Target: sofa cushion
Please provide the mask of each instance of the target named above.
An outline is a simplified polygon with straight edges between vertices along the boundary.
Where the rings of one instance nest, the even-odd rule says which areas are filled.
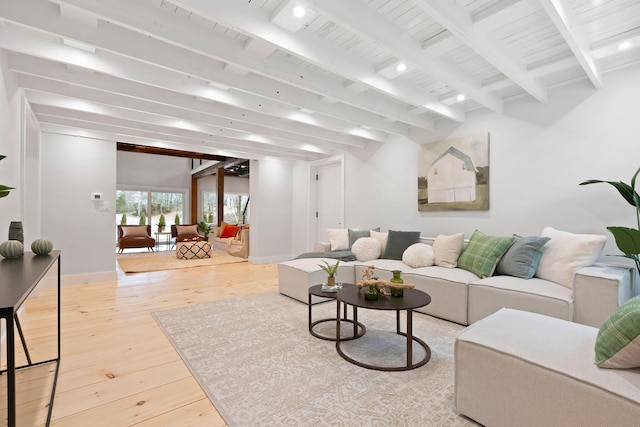
[[[349,248],[352,248],[354,243],[359,239],[363,237],[370,237],[370,230],[366,230],[348,229]]]
[[[123,237],[149,237],[148,233],[147,232],[147,226],[145,225],[141,225],[139,226],[123,226],[122,229]]]
[[[328,229],[327,231],[328,233],[331,251],[338,250],[342,250],[349,249],[349,240],[348,229]]]
[[[237,235],[239,228],[237,225],[233,225],[224,223],[224,227],[223,227],[219,237],[222,238],[233,238]]]
[[[375,238],[379,240],[381,248],[381,252],[383,252],[386,247],[388,238],[388,232],[382,232],[375,230],[370,230],[370,236]]]
[[[399,231],[389,230],[388,235],[387,244],[384,250],[382,257],[388,259],[401,260],[404,252],[408,247],[420,241],[420,231]]]
[[[496,274],[503,275],[508,275],[521,278],[528,279],[532,278],[535,272],[542,254],[542,247],[551,239],[548,237],[531,236],[525,237],[514,235],[515,239],[513,243],[505,253],[496,266]]]
[[[556,282],[569,288],[573,288],[573,282],[576,271],[581,268],[594,264],[602,251],[606,242],[606,237],[601,235],[575,234],[546,227],[542,233],[542,237],[548,237],[552,239],[545,244],[535,275],[537,277]]]
[[[193,224],[195,225],[175,225],[177,233],[178,236],[183,235],[198,235],[197,224]]]
[[[351,250],[354,254],[357,260],[363,262],[374,260],[379,258],[382,252],[379,240],[373,237],[362,237],[355,241],[352,246]]]
[[[434,257],[434,264],[438,266],[450,268],[455,268],[463,246],[464,240],[464,232],[452,235],[445,235],[441,234],[437,236],[433,243]]]
[[[603,324],[598,333],[595,345],[596,363],[600,368],[631,368],[640,367],[640,296],[636,296],[626,302],[616,310]]]
[[[409,266],[413,268],[432,266],[434,262],[434,256],[433,247],[427,244],[421,243],[415,243],[407,248],[404,252],[402,256],[402,261]]]
[[[514,237],[500,237],[488,235],[483,233],[478,230],[475,230],[469,242],[464,250],[458,260],[458,266],[472,272],[482,278],[488,277],[492,275],[499,260],[513,242]]]

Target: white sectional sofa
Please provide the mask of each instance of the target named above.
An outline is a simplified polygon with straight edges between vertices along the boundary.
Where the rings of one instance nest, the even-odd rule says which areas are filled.
[[[598,327],[619,306],[633,296],[632,269],[625,266],[593,265],[578,269],[573,278],[572,288],[541,278],[526,279],[504,275],[481,278],[465,269],[434,266],[411,268],[401,260],[375,259],[365,262],[353,261],[340,263],[337,282],[354,283],[361,279],[363,271],[371,264],[375,267],[374,275],[386,281],[392,277],[391,270],[401,270],[405,283],[413,283],[417,289],[427,292],[432,298],[431,303],[417,311],[464,325],[472,324],[504,307],[529,311],[591,326]],[[279,263],[278,268],[280,293],[306,303],[308,299],[308,287],[326,281],[326,274],[317,265],[323,261],[336,262],[328,258],[303,258]],[[435,238],[421,238],[421,242],[432,245]],[[326,245],[320,245],[315,249],[326,249]]]
[[[511,426],[637,426],[640,422],[640,368],[628,369],[602,369],[594,363],[598,329],[591,327],[519,310],[503,309],[468,327],[458,335],[455,345],[455,385],[454,402],[456,411],[484,425],[494,427]]]

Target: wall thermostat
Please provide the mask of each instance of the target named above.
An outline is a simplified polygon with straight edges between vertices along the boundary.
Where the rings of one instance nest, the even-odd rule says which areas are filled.
[[[103,193],[91,193],[91,200],[94,201],[99,201],[103,200]]]

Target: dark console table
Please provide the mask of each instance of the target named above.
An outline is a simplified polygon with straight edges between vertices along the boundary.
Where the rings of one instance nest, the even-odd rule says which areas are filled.
[[[48,409],[46,425],[50,424],[52,410],[60,363],[60,279],[61,275],[60,260],[60,251],[56,250],[47,255],[36,255],[32,253],[25,253],[22,257],[0,260],[0,318],[6,319],[7,355],[7,369],[0,371],[1,374],[7,373],[8,427],[16,427],[16,370],[55,362],[56,366]],[[41,280],[56,262],[57,260],[57,356],[53,359],[32,363],[17,314],[18,310]],[[14,324],[17,329],[27,358],[27,365],[16,367],[15,358],[15,341]]]

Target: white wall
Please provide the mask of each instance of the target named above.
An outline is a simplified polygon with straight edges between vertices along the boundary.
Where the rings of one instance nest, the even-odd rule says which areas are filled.
[[[440,127],[430,141],[488,131],[490,135],[490,211],[423,213],[417,212],[417,161],[419,146],[403,138],[394,138],[383,145],[377,144],[363,150],[354,150],[347,158],[347,227],[381,227],[385,229],[420,230],[426,236],[448,233],[465,232],[467,239],[476,228],[488,233],[501,234],[539,234],[545,226],[578,233],[605,234],[610,238],[604,253],[618,253],[613,240],[605,227],[609,225],[636,226],[634,210],[609,185],[579,186],[580,182],[589,179],[620,180],[628,183],[640,164],[640,97],[640,65],[605,75],[603,90],[595,90],[585,81],[550,91],[548,104],[540,104],[527,98],[508,103],[502,115],[483,110],[469,113],[464,124]]]
[[[280,159],[250,160],[250,189],[251,207],[250,250],[249,261],[260,264],[278,261],[292,257],[292,243],[293,193],[292,188],[293,176],[293,162]]]
[[[20,188],[21,156],[21,142],[20,137],[21,119],[21,93],[17,88],[16,75],[8,69],[8,59],[6,51],[0,49],[0,128],[1,132],[0,141],[0,154],[7,156],[4,160],[0,161],[0,184],[17,188],[6,197],[0,199],[0,242],[7,240],[10,221],[22,221],[20,214],[22,192]],[[29,224],[22,224],[26,227]]]
[[[105,141],[47,133],[42,133],[41,139],[42,189],[42,237],[53,241],[54,248],[62,250],[62,275],[67,276],[76,276],[77,280],[82,282],[90,274],[95,276],[102,274],[104,278],[115,279],[115,250],[114,229],[116,178],[116,143],[112,141]],[[93,192],[103,193],[106,205],[102,210],[98,202],[91,201],[90,197]],[[67,283],[75,281],[73,277],[68,277]]]

